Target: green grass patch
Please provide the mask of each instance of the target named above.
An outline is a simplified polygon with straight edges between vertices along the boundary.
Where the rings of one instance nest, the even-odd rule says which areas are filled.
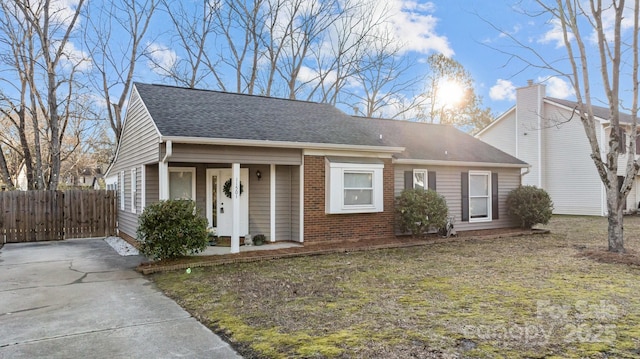
[[[579,256],[581,251],[606,247],[606,218],[555,216],[547,227],[552,234],[485,240],[457,241],[420,247],[339,254],[227,265],[158,274],[152,276],[158,286],[201,321],[215,330],[226,334],[231,342],[247,357],[282,358],[422,357],[515,358],[632,358],[640,356],[640,299],[640,268],[632,265],[602,263]],[[625,217],[626,248],[640,252],[640,217]]]

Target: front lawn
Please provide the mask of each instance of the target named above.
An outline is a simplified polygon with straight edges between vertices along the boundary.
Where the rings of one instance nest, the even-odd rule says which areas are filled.
[[[606,245],[606,218],[554,217],[550,226],[551,234],[489,240],[470,240],[403,249],[372,251],[236,264],[159,274],[152,276],[158,286],[201,321],[219,333],[224,333],[245,358],[261,357],[416,358],[583,358],[637,358],[640,354],[640,266],[601,263],[575,255]],[[640,252],[640,217],[625,217],[626,248]]]

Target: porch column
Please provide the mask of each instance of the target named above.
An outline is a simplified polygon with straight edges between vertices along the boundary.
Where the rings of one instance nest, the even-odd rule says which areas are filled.
[[[303,159],[299,169],[299,183],[300,181],[299,190],[299,242],[302,243],[304,242],[304,204],[305,206],[304,197],[304,189],[305,185],[304,172],[304,153],[303,155]]]
[[[169,200],[169,178],[168,163],[162,162],[162,160],[159,164],[159,200]]]
[[[159,200],[169,200],[169,176],[168,163],[169,159],[172,155],[172,141],[168,140],[165,144],[165,154],[163,159],[159,163]]]
[[[230,253],[239,253],[240,249],[240,242],[239,238],[240,226],[240,163],[232,163],[232,181],[233,185],[232,198],[232,227],[231,244]]]
[[[270,168],[270,241],[275,243],[276,237],[276,165],[271,163]]]

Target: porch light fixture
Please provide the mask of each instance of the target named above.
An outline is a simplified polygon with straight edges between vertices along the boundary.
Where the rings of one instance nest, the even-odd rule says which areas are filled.
[[[257,170],[256,173],[256,177],[259,179],[257,180],[261,180],[262,176],[262,174],[260,170]]]

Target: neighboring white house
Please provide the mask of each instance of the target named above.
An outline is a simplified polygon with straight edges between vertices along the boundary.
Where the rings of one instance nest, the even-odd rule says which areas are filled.
[[[575,110],[577,102],[548,97],[545,93],[545,85],[529,81],[528,86],[517,89],[516,104],[475,136],[479,139],[500,149],[530,164],[530,171],[521,177],[523,185],[533,185],[545,189],[550,195],[554,203],[554,213],[559,214],[590,215],[606,215],[606,203],[605,190],[590,155],[591,151],[583,126]],[[610,124],[607,118],[609,109],[602,107],[593,107],[596,118],[596,131],[603,155],[610,133]],[[637,209],[640,195],[637,178],[634,187],[627,198],[627,210]],[[630,132],[631,115],[621,114],[620,121],[622,126],[626,127],[626,133]],[[626,160],[623,154],[620,159],[619,176],[624,174]]]

